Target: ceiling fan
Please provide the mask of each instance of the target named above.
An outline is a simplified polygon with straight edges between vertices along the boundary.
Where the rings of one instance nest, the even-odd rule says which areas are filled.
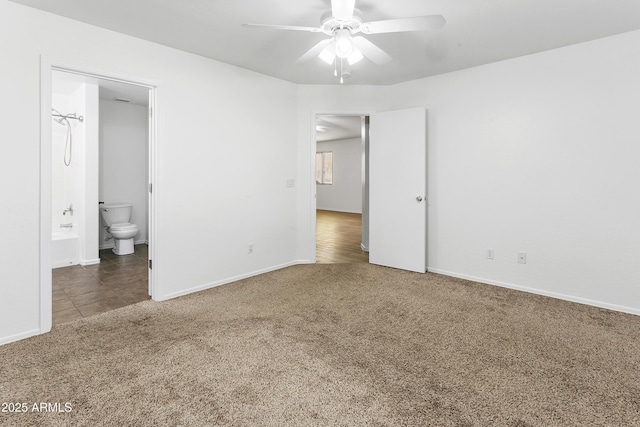
[[[331,10],[326,11],[321,17],[321,23],[319,27],[294,26],[265,24],[243,24],[244,27],[263,28],[319,33],[323,33],[331,37],[323,40],[316,44],[297,60],[296,64],[303,63],[317,57],[329,64],[334,66],[334,76],[340,76],[340,82],[344,83],[344,78],[350,76],[350,71],[348,66],[356,63],[364,57],[379,65],[387,63],[392,59],[386,52],[362,36],[353,36],[359,33],[368,35],[373,34],[429,30],[436,30],[442,28],[446,21],[442,15],[431,15],[367,22],[363,22],[362,13],[355,6],[355,0],[331,0]],[[338,62],[341,67],[338,74]]]

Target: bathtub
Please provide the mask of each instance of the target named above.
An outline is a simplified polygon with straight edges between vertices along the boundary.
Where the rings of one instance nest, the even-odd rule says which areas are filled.
[[[51,264],[52,268],[59,268],[79,264],[79,238],[77,230],[74,223],[74,227],[68,228],[57,228],[52,230],[51,255]]]

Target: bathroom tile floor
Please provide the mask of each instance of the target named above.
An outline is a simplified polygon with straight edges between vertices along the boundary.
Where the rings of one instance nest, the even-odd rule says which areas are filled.
[[[85,266],[79,265],[53,269],[53,325],[63,323],[90,316],[149,299],[148,290],[148,246],[145,244],[135,245],[135,254],[121,256],[115,255],[110,249],[100,250],[100,264]]]

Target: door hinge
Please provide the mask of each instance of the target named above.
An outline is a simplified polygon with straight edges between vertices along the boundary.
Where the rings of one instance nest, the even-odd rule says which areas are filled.
[[[148,268],[151,269],[152,269],[152,261],[150,258],[148,261]]]
[[[149,183],[149,193],[152,193],[153,189],[153,187],[152,183]]]

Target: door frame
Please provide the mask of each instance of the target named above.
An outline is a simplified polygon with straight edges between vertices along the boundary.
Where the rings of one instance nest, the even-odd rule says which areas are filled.
[[[317,240],[317,217],[316,213],[317,207],[317,193],[315,177],[317,141],[316,124],[318,116],[326,115],[349,116],[370,116],[376,111],[351,110],[353,111],[319,110],[312,110],[310,117],[310,139],[311,143],[310,164],[310,226],[310,231],[311,237],[309,240],[310,244],[309,248],[310,252],[310,263],[315,264],[317,260],[316,246]]]
[[[52,325],[52,282],[51,249],[52,220],[51,216],[52,202],[52,187],[51,183],[52,167],[52,148],[51,144],[52,136],[51,110],[52,106],[52,71],[60,71],[98,79],[107,80],[149,88],[149,111],[150,111],[148,136],[149,172],[149,186],[157,181],[158,168],[156,155],[158,134],[157,121],[157,88],[161,85],[158,81],[120,73],[41,55],[40,62],[40,205],[39,285],[40,299],[39,322],[40,334],[50,332]],[[155,222],[156,214],[156,206],[154,194],[150,192],[149,196],[148,217],[149,237],[149,259],[155,259],[156,226]],[[149,269],[149,293],[153,299],[156,292],[156,275],[154,269]]]

